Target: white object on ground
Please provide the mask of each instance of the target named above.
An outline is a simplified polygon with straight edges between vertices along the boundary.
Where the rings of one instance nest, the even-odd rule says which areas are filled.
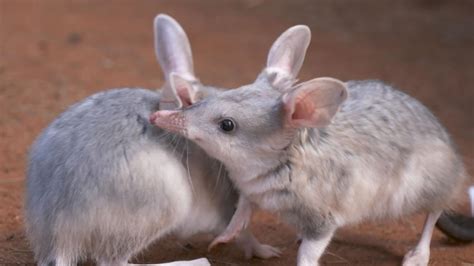
[[[472,217],[474,217],[474,186],[470,186],[469,190],[468,191],[470,198],[471,214]]]
[[[140,266],[209,266],[211,265],[209,261],[205,258],[199,258],[201,259],[197,259],[188,261],[176,261],[168,263],[158,264],[129,264],[127,265]]]

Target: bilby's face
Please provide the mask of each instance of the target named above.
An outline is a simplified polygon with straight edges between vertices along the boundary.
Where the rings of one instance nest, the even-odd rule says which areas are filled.
[[[152,123],[167,130],[181,134],[193,141],[204,149],[207,153],[226,164],[229,169],[248,166],[265,168],[264,164],[270,160],[278,160],[292,141],[300,128],[319,127],[327,126],[341,104],[347,98],[347,92],[344,84],[337,80],[329,78],[319,78],[298,85],[283,93],[271,87],[270,83],[261,81],[251,85],[228,91],[212,96],[184,109],[173,111],[160,111],[154,114],[150,119]]]
[[[158,112],[152,116],[151,121],[158,126],[170,131],[181,134],[203,148],[207,153],[229,165],[246,165],[263,162],[267,158],[274,158],[287,147],[291,141],[296,130],[284,125],[284,107],[281,100],[282,94],[278,91],[259,83],[249,86],[227,91],[213,97],[209,97],[183,110]]]

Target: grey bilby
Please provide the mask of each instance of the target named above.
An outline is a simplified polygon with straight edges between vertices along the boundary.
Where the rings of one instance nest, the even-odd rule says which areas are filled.
[[[200,148],[177,135],[167,133],[149,124],[149,116],[158,109],[171,109],[192,104],[197,100],[220,92],[215,88],[202,85],[194,75],[191,51],[187,36],[179,24],[168,15],[158,15],[154,21],[155,43],[156,54],[165,76],[166,82],[161,92],[143,89],[116,89],[98,93],[72,106],[52,122],[37,139],[30,152],[27,176],[25,220],[27,235],[39,265],[74,265],[83,259],[89,258],[101,265],[125,265],[134,256],[160,237],[174,233],[183,239],[201,231],[216,234],[223,231],[232,217],[239,196],[227,177],[227,172],[218,161],[212,159]],[[278,255],[279,251],[271,246],[260,244],[247,229],[239,235],[237,242],[247,255],[267,258]],[[201,259],[177,263],[171,265],[209,265],[208,259]],[[182,86],[183,81],[191,85],[187,87]],[[185,99],[179,95],[190,96]]]
[[[316,265],[337,228],[371,219],[397,218],[415,213],[426,212],[427,216],[422,235],[416,247],[405,254],[403,265],[426,265],[429,260],[429,248],[433,227],[441,212],[451,207],[467,174],[448,134],[428,109],[415,99],[380,81],[352,81],[344,82],[331,78],[318,78],[294,85],[310,41],[309,27],[299,25],[289,29],[276,40],[269,53],[266,67],[254,83],[207,98],[190,107],[181,110],[156,112],[149,118],[157,126],[182,135],[199,145],[210,155],[222,161],[229,171],[230,178],[241,193],[237,211],[228,228],[213,244],[227,241],[248,224],[253,205],[279,214],[298,229],[303,239],[297,257],[297,265]]]

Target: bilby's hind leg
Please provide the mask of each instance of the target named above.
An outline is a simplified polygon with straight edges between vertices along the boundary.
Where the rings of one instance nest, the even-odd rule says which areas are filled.
[[[322,256],[332,237],[336,229],[332,228],[327,230],[320,232],[316,237],[308,238],[303,237],[302,242],[298,250],[297,261],[297,266],[318,266],[320,257]]]
[[[403,266],[423,266],[428,265],[430,254],[430,245],[433,232],[436,222],[441,214],[441,210],[436,212],[433,212],[428,214],[425,221],[422,234],[416,247],[409,251],[404,257],[403,262]]]

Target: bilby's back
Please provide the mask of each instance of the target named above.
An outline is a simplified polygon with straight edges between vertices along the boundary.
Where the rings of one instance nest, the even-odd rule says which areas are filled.
[[[417,211],[430,211],[449,208],[455,202],[453,200],[465,177],[465,171],[448,135],[444,129],[426,107],[413,98],[379,81],[347,81],[348,97],[327,127],[316,129],[306,129],[304,133],[299,133],[300,144],[290,151],[294,156],[293,161],[307,161],[300,171],[302,175],[306,175],[313,187],[308,204],[328,209],[341,224],[352,223],[364,219],[395,218]]]

